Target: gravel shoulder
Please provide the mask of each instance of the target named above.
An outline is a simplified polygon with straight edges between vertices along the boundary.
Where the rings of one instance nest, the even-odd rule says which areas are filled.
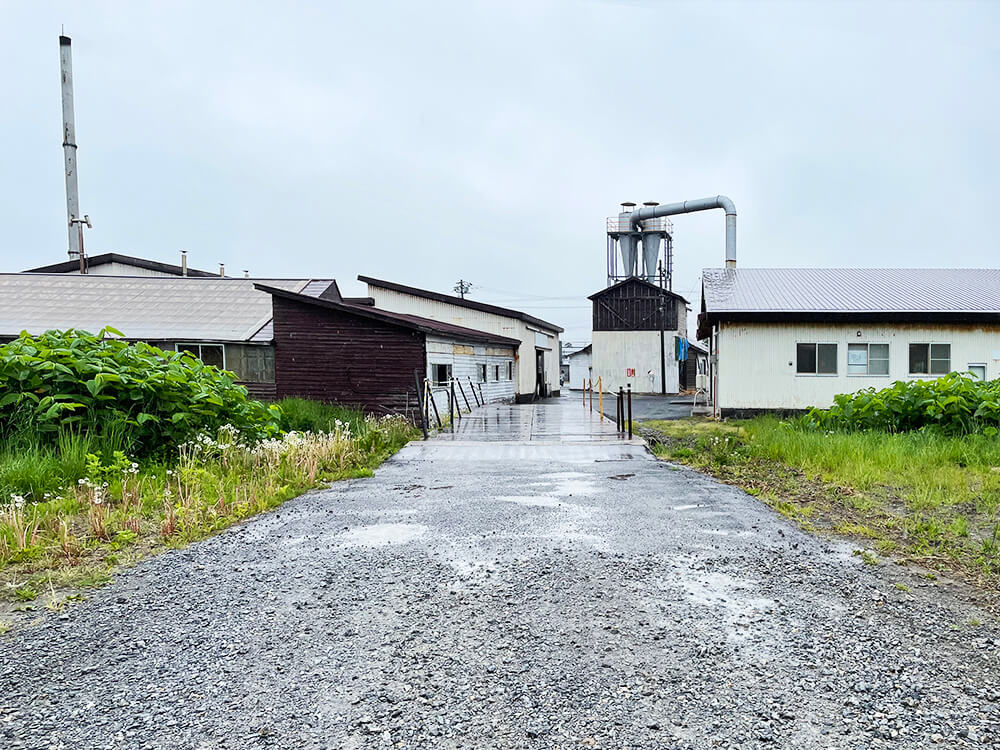
[[[363,748],[375,747],[912,748],[1000,746],[1000,630],[990,617],[944,587],[901,571],[866,565],[842,544],[806,535],[752,497],[692,471],[655,460],[640,446],[429,442],[409,445],[368,479],[350,481],[289,501],[279,509],[201,543],[142,562],[78,605],[0,639],[0,746],[11,748]]]

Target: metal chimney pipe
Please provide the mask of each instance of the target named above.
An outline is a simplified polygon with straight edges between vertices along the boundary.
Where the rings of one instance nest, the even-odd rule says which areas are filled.
[[[645,219],[708,210],[718,208],[724,209],[726,217],[726,268],[736,268],[736,219],[737,215],[734,203],[727,197],[721,194],[717,196],[657,206],[647,206],[631,213],[632,224],[637,228],[641,226],[640,222]]]
[[[72,77],[71,38],[60,35],[59,40],[60,50],[61,90],[63,122],[63,141],[67,210],[68,242],[68,253],[71,258],[81,257],[80,230],[73,224],[80,216],[77,170],[77,146],[75,140],[75,121]]]
[[[219,263],[219,276],[224,278],[225,274],[225,267],[223,263]]]
[[[187,250],[181,250],[181,275],[185,277],[188,276],[187,254]]]

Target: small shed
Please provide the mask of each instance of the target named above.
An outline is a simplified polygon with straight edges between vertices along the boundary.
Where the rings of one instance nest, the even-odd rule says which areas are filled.
[[[586,381],[591,380],[592,362],[592,344],[588,344],[578,350],[571,353],[566,356],[568,370],[566,387],[570,389],[583,388]]]
[[[474,384],[487,402],[514,399],[514,358],[520,340],[422,317],[385,310],[366,304],[311,296],[260,283],[256,288],[272,296],[276,386],[278,397],[297,396],[357,406],[375,412],[403,412],[412,409],[417,402],[417,380],[429,379],[438,389],[435,395],[439,408],[448,406],[444,389],[452,378],[460,380],[466,388]]]

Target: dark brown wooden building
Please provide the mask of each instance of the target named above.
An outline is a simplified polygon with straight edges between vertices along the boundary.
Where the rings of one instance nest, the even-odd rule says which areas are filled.
[[[519,340],[415,316],[387,311],[359,302],[315,297],[265,285],[256,285],[258,289],[272,295],[273,314],[274,370],[277,397],[300,396],[318,400],[359,406],[369,411],[385,412],[410,410],[417,401],[416,378],[437,380],[432,364],[457,377],[461,371],[481,373],[485,385],[498,384],[492,391],[503,395],[502,384],[510,380],[509,372]],[[428,354],[434,351],[434,363]]]

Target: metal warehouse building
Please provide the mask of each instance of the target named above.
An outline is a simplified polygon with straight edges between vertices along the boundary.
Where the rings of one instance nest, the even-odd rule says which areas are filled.
[[[1000,378],[1000,269],[782,269],[724,268],[703,271],[699,338],[711,340],[711,384],[716,416],[736,416],[770,410],[794,410],[830,406],[835,395],[870,387],[883,388],[895,381],[938,377],[953,371],[968,372],[981,379]]]

